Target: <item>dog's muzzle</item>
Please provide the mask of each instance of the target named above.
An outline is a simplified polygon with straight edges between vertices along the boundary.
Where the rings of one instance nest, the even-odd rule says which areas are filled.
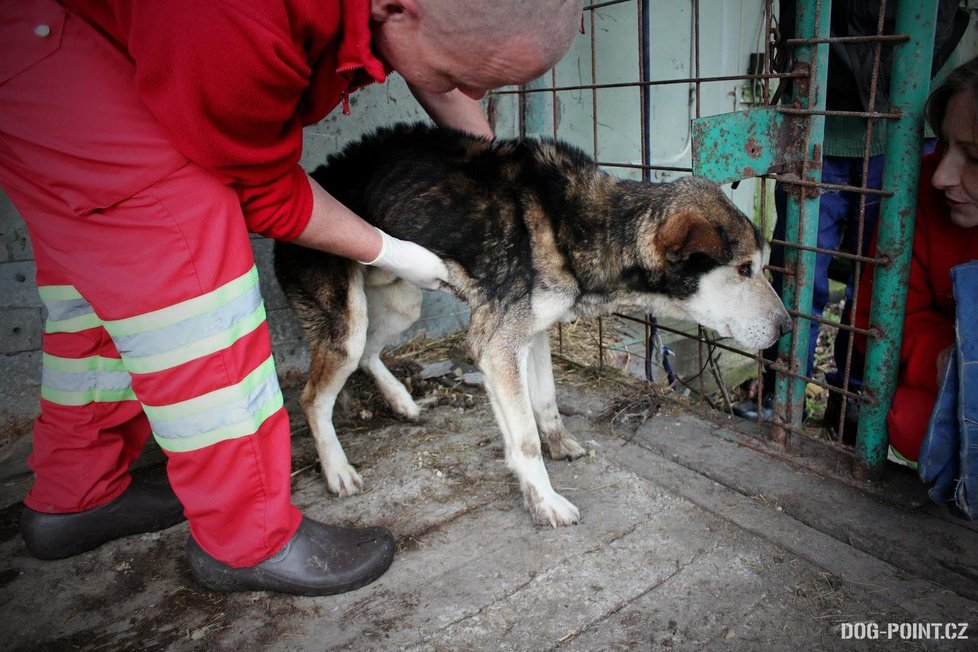
[[[790,315],[786,314],[780,319],[778,326],[779,328],[779,337],[791,332],[793,329],[793,321]]]

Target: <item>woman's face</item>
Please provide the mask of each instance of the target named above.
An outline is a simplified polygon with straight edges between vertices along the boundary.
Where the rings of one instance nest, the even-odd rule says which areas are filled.
[[[952,222],[961,228],[972,228],[978,226],[978,129],[976,109],[974,96],[969,92],[959,92],[949,100],[941,130],[947,149],[932,178],[932,185],[943,192],[949,209]]]

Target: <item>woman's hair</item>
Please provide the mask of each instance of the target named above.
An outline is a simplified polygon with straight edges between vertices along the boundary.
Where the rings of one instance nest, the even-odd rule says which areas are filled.
[[[943,137],[942,126],[949,102],[952,97],[962,92],[968,92],[978,101],[978,57],[975,57],[952,71],[943,83],[928,98],[925,109],[926,119],[935,133]]]

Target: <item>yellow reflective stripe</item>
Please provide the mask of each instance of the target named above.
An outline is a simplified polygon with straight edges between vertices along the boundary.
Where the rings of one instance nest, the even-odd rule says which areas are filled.
[[[145,408],[155,434],[159,438],[172,441],[187,438],[197,437],[203,434],[220,434],[227,428],[251,421],[260,408],[276,397],[280,392],[273,359],[270,355],[267,360],[239,383],[173,405]]]
[[[265,321],[266,315],[263,303],[249,315],[227,330],[215,334],[162,353],[140,357],[134,357],[123,354],[123,358],[129,371],[133,373],[152,373],[175,367],[184,363],[201,358],[229,347],[242,337],[258,328]]]
[[[155,311],[124,319],[104,321],[104,326],[113,337],[132,335],[160,329],[209,312],[243,294],[258,285],[258,274],[256,266],[252,266],[250,270],[242,276],[208,293]]]
[[[101,403],[121,402],[136,399],[132,389],[124,390],[108,390],[97,388],[93,390],[82,392],[74,392],[49,388],[42,385],[41,390],[41,397],[53,403],[65,406],[76,407],[96,402]]]
[[[38,288],[39,295],[45,306],[47,313],[45,324],[45,333],[73,333],[100,326],[101,322],[89,303],[80,294],[73,285],[43,285]]]
[[[122,359],[99,356],[92,356],[81,358],[66,358],[42,353],[42,367],[63,371],[77,372],[98,370],[107,371],[127,371]]]
[[[56,321],[50,319],[46,320],[44,329],[46,333],[72,333],[79,332],[102,325],[101,321],[96,314],[90,313],[64,320]]]
[[[211,431],[190,437],[174,438],[165,438],[158,435],[154,432],[154,437],[162,449],[172,452],[185,452],[200,449],[224,441],[238,438],[254,434],[267,419],[281,409],[284,404],[282,395],[280,391],[263,405],[248,419]]]
[[[40,298],[45,301],[58,301],[79,299],[83,298],[74,286],[70,285],[42,285],[38,287]]]
[[[192,417],[221,408],[250,394],[275,373],[274,359],[270,356],[237,384],[215,390],[206,394],[174,404],[162,406],[156,406],[144,405],[144,410],[151,421],[155,424],[165,421],[170,421]]]

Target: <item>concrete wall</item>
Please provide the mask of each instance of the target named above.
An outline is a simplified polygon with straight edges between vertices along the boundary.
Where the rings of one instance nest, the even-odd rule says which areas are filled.
[[[36,412],[39,393],[40,349],[42,324],[41,309],[34,281],[34,267],[32,251],[24,224],[6,195],[0,192],[0,446],[11,438],[29,432],[31,419]]]

